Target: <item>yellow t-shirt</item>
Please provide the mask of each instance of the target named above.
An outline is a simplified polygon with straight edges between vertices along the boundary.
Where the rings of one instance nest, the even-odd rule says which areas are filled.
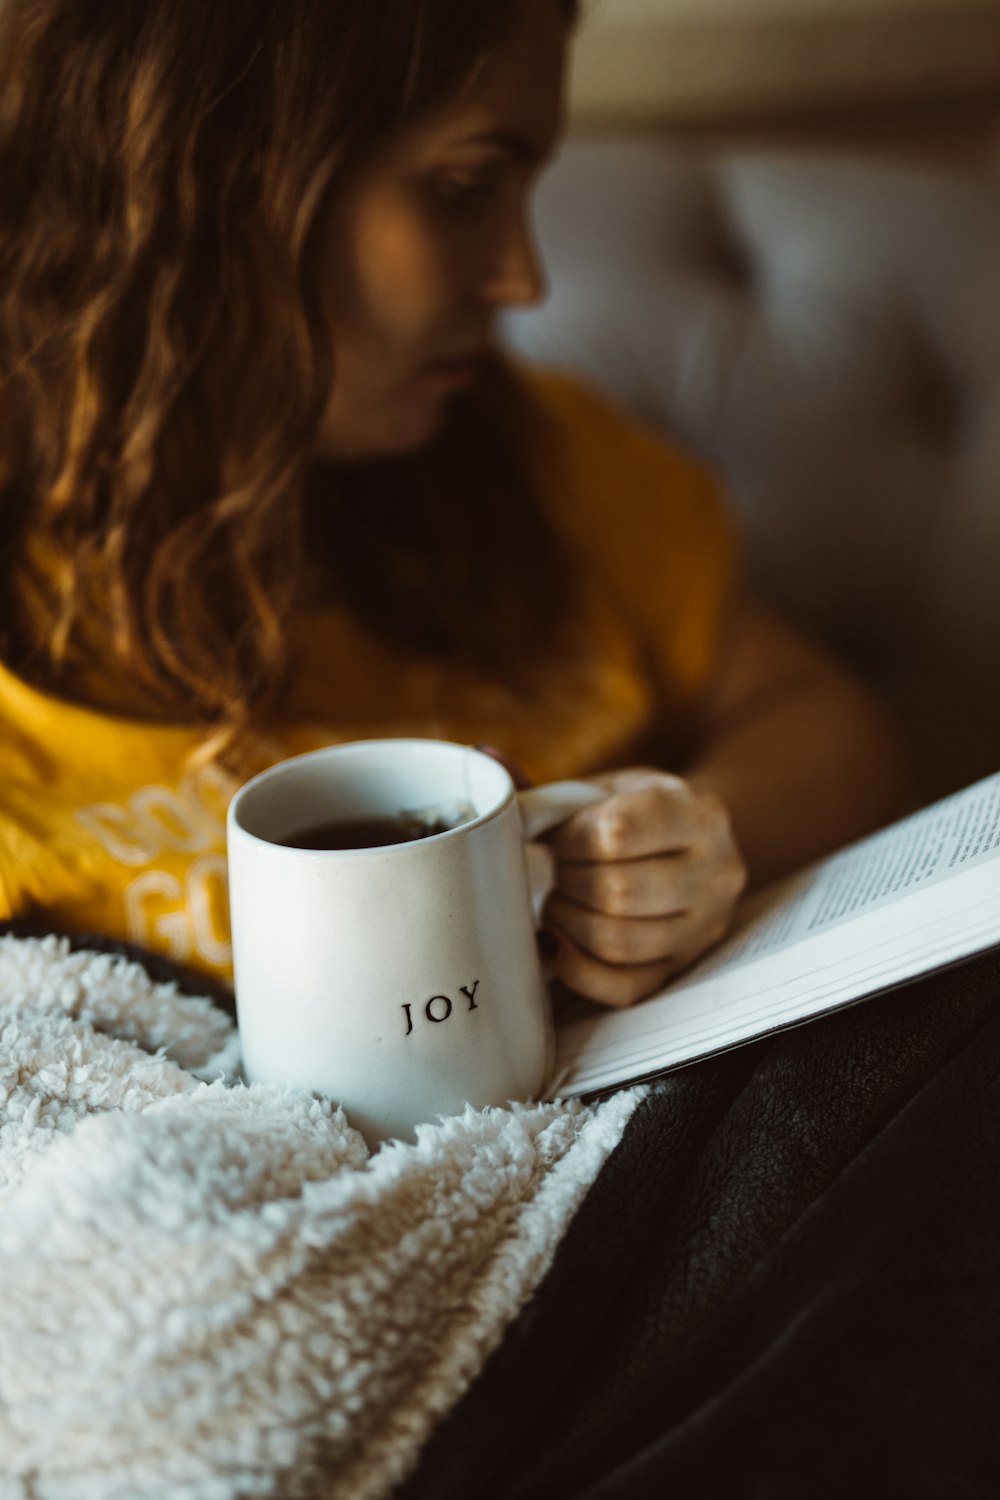
[[[496,745],[539,781],[629,762],[656,725],[689,723],[713,671],[734,583],[734,545],[730,524],[712,474],[609,406],[597,393],[559,375],[528,376],[538,415],[529,463],[540,497],[581,568],[581,607],[564,654],[530,695],[439,662],[404,657],[337,608],[314,612],[304,623],[300,664],[279,723],[271,724],[251,749],[260,766],[333,742],[370,737],[421,735]],[[95,932],[131,941],[227,979],[231,974],[225,858],[225,812],[236,783],[221,768],[192,761],[199,742],[194,729],[121,717],[39,692],[0,664],[0,920],[23,916],[65,932]]]

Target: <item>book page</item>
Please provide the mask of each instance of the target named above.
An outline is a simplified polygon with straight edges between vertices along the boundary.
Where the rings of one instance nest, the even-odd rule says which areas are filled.
[[[733,936],[693,969],[674,988],[771,953],[898,899],[910,891],[936,883],[961,870],[1000,854],[1000,777],[999,773],[922,810],[851,846],[747,901]]]
[[[585,1001],[557,1022],[557,1087],[585,1095],[671,1067],[821,1014],[1000,941],[1000,774],[941,801],[833,855],[744,903],[736,932],[721,946],[676,981],[631,1009],[611,1011]]]

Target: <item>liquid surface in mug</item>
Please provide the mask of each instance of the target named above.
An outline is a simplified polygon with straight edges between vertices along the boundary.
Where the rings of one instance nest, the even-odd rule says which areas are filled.
[[[446,831],[454,825],[442,819],[426,820],[405,814],[332,819],[309,825],[276,841],[284,847],[311,850],[346,850],[382,847],[414,841]]]

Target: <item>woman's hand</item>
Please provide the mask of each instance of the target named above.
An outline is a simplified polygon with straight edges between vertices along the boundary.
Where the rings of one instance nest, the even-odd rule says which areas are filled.
[[[552,963],[555,976],[574,991],[611,1006],[626,1006],[653,992],[715,943],[726,931],[736,902],[746,883],[746,871],[724,806],[717,797],[665,772],[639,767],[589,778],[610,793],[605,800],[574,815],[546,839],[557,861],[556,885],[545,906],[544,928],[559,938],[559,950]]]

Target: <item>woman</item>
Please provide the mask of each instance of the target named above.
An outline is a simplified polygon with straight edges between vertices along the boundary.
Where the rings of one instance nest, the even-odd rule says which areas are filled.
[[[161,0],[138,7],[64,0],[5,0],[0,49],[0,440],[3,567],[0,690],[0,917],[30,916],[58,929],[103,931],[227,973],[223,809],[237,779],[271,760],[339,739],[413,732],[492,743],[536,777],[595,774],[610,795],[557,834],[558,884],[545,912],[558,976],[570,987],[613,1005],[650,992],[722,934],[746,877],[764,880],[872,827],[895,809],[896,755],[878,712],[837,666],[738,596],[731,532],[710,476],[568,382],[509,370],[493,348],[496,314],[543,294],[527,218],[531,185],[558,141],[572,0],[283,0]]]

